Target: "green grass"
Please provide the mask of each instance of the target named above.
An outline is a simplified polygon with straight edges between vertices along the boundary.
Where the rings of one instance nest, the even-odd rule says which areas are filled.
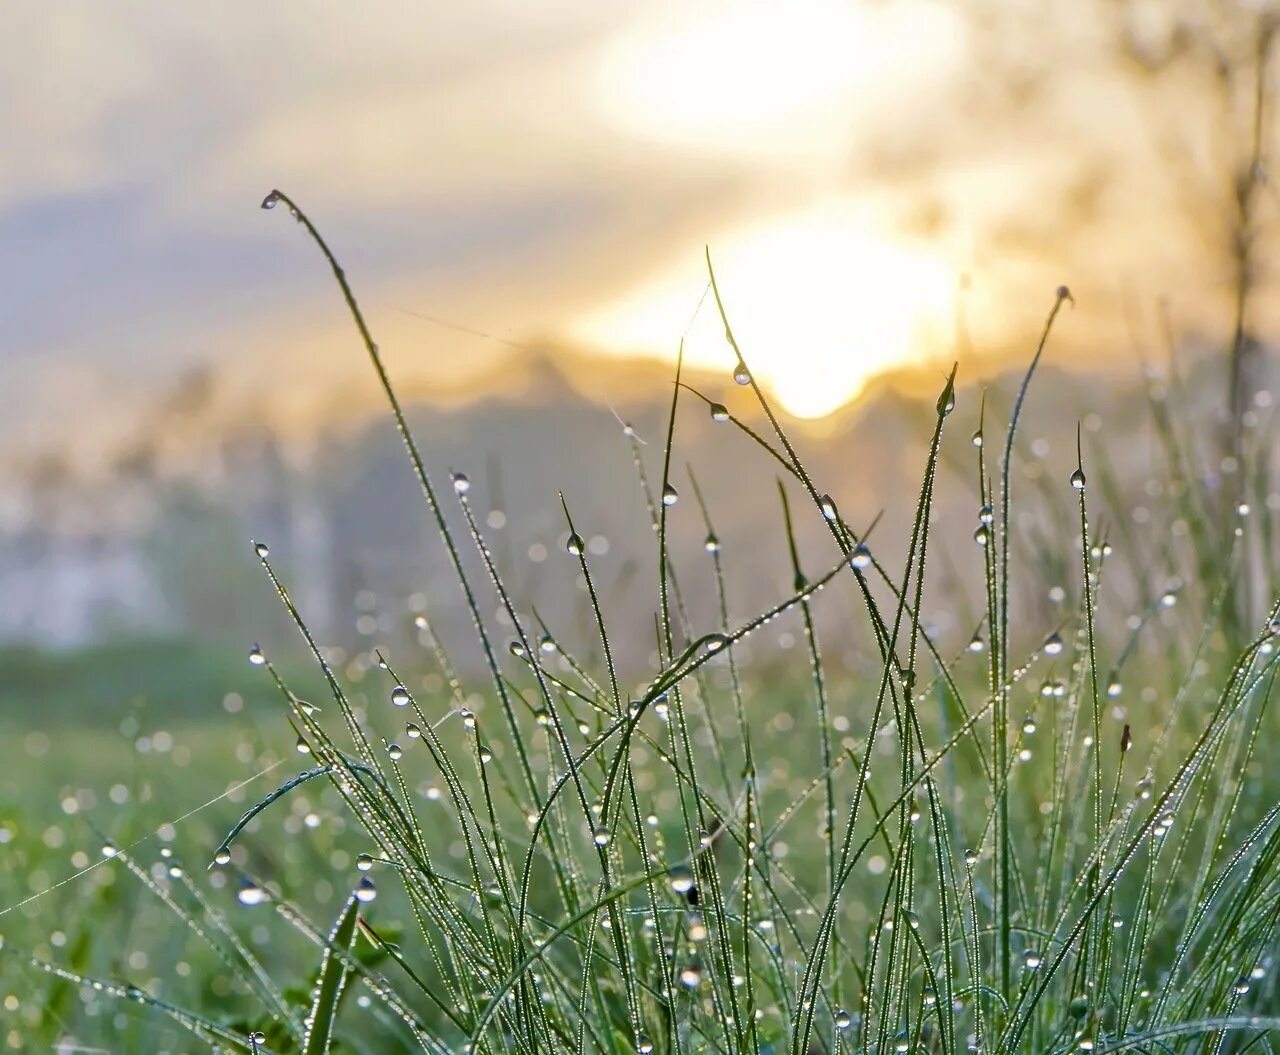
[[[388,400],[473,625],[486,676],[463,681],[424,618],[417,628],[426,659],[389,655],[356,685],[330,667],[262,545],[255,552],[328,687],[319,712],[294,694],[298,675],[273,664],[271,641],[254,672],[277,702],[239,764],[259,784],[235,794],[254,809],[205,880],[201,866],[223,839],[185,821],[154,839],[140,818],[93,871],[6,914],[28,932],[9,949],[10,1048],[129,1042],[132,1050],[680,1053],[1270,1051],[1280,1033],[1274,959],[1280,912],[1280,781],[1267,765],[1278,728],[1270,703],[1277,661],[1276,567],[1265,503],[1236,508],[1258,486],[1250,463],[1225,495],[1184,470],[1195,437],[1165,402],[1155,402],[1155,433],[1182,488],[1159,515],[1183,526],[1156,545],[1101,528],[1094,508],[1113,487],[1104,452],[1079,449],[1076,473],[1052,484],[1078,538],[1066,552],[1039,556],[1077,569],[1061,628],[1030,626],[1021,599],[1040,580],[1015,547],[1019,408],[1067,293],[1060,290],[1005,431],[984,403],[975,440],[963,435],[983,511],[970,525],[934,525],[932,515],[957,394],[954,371],[940,392],[908,539],[874,546],[810,474],[753,377],[715,289],[739,383],[763,413],[764,431],[711,407],[743,439],[743,485],[779,505],[777,550],[789,558],[794,590],[751,618],[734,614],[734,558],[711,541],[703,567],[674,567],[666,544],[673,517],[691,518],[715,541],[715,510],[678,466],[679,420],[710,402],[675,379],[659,477],[630,436],[655,533],[652,640],[616,640],[567,501],[564,576],[580,579],[593,633],[573,642],[525,611],[537,599],[512,597],[486,546],[464,476],[437,491],[344,273],[307,216],[273,191],[327,258]],[[970,571],[983,616],[969,648],[927,634],[919,613],[969,601],[931,593],[938,531],[976,532]],[[803,516],[825,524],[832,542],[823,553],[802,552],[792,527]],[[817,612],[836,593],[858,613],[819,637]],[[696,592],[715,596],[716,622],[693,624],[685,600]],[[1157,553],[1194,568],[1171,595]],[[872,660],[852,666],[827,657],[855,640]],[[803,645],[788,654],[770,647],[781,620]],[[233,782],[225,771],[183,804],[212,798]],[[426,691],[424,674],[444,674],[445,691]],[[452,528],[445,501],[460,508],[464,531]]]

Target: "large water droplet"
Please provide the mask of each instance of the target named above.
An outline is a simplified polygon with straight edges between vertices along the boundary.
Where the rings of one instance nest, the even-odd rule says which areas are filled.
[[[870,551],[864,543],[859,543],[852,552],[850,560],[851,567],[856,570],[862,570],[870,566],[872,562]]]
[[[461,472],[453,472],[451,475],[452,486],[456,494],[463,495],[469,492],[471,485],[470,481],[466,474]]]
[[[280,200],[280,196],[278,191],[272,190],[269,194],[265,196],[261,203],[261,208],[267,210],[273,209],[277,205]]]
[[[1059,633],[1055,631],[1046,639],[1043,645],[1043,651],[1048,655],[1055,656],[1061,653],[1064,648],[1064,643]]]
[[[363,903],[369,903],[375,900],[377,896],[377,890],[376,885],[370,877],[366,875],[361,877],[356,886],[354,893],[357,900]]]
[[[254,551],[259,558],[266,559],[269,555],[269,548],[267,544],[263,542],[256,541],[253,543]]]
[[[1073,488],[1079,490],[1083,490],[1086,482],[1085,474],[1078,468],[1072,472],[1070,479],[1070,483]]]
[[[728,409],[722,404],[714,402],[710,404],[710,415],[713,422],[722,423],[727,421],[731,418]]]
[[[571,556],[579,557],[583,554],[585,547],[585,543],[581,536],[574,532],[569,535],[565,545],[566,551]]]
[[[405,707],[411,702],[411,696],[405,685],[398,684],[392,689],[390,697],[392,704],[397,707]]]
[[[244,881],[237,893],[237,898],[240,903],[247,906],[254,906],[262,904],[269,900],[269,896],[265,890],[252,881]]]
[[[834,1023],[837,1029],[841,1031],[846,1031],[851,1028],[852,1022],[852,1018],[849,1012],[843,1009],[836,1010],[834,1018]]]
[[[611,834],[607,827],[600,826],[594,829],[592,835],[592,839],[595,845],[599,847],[604,847],[608,845],[611,839]]]
[[[749,371],[745,363],[739,360],[733,376],[734,380],[738,385],[743,386],[749,385],[752,379]]]
[[[679,497],[675,488],[669,483],[663,485],[661,500],[663,505],[669,507],[675,505]]]
[[[669,873],[669,878],[673,891],[683,896],[693,889],[695,882],[694,875],[690,869],[681,865],[672,868]]]
[[[719,551],[721,545],[717,536],[712,532],[707,535],[704,544],[704,549],[709,553],[715,553]]]
[[[255,643],[249,651],[248,658],[251,665],[260,666],[265,665],[267,660],[259,645]]]

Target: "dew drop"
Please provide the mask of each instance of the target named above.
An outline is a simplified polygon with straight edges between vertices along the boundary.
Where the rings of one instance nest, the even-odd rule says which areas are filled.
[[[452,472],[451,479],[453,489],[457,495],[464,495],[469,492],[471,485],[469,478],[465,473],[459,472]]]
[[[411,695],[405,686],[401,684],[397,684],[392,690],[390,695],[391,703],[397,707],[405,707],[411,702]]]
[[[377,890],[376,885],[370,877],[366,875],[361,877],[356,886],[354,893],[357,900],[363,903],[369,903],[375,900],[377,896]]]
[[[1070,479],[1071,487],[1077,490],[1083,490],[1086,482],[1085,474],[1078,468],[1072,472]]]
[[[636,1033],[635,1044],[636,1051],[641,1055],[649,1055],[654,1049],[654,1043],[644,1032]]]
[[[557,646],[553,638],[548,634],[543,634],[539,641],[539,648],[542,653],[549,654],[556,652]]]
[[[297,739],[295,744],[297,752],[301,754],[311,754],[311,749],[305,738],[300,735]]]
[[[674,892],[681,895],[688,894],[693,888],[695,884],[694,876],[691,870],[684,866],[674,866],[669,873],[669,881]]]
[[[971,868],[977,864],[979,857],[978,851],[972,849],[965,849],[963,853],[963,858],[965,866]]]
[[[374,862],[372,856],[366,853],[360,853],[356,855],[355,864],[358,871],[362,872],[368,872],[372,867]]]
[[[850,563],[851,567],[856,570],[862,570],[870,566],[872,562],[870,551],[864,543],[859,543],[852,552]]]
[[[975,543],[982,547],[986,547],[989,543],[990,539],[990,530],[987,524],[979,524],[975,530],[973,536]]]
[[[248,658],[251,665],[260,666],[265,665],[267,660],[259,645],[255,643],[251,648],[248,654]]]
[[[421,737],[421,728],[415,723],[408,723],[406,726],[406,736],[411,739],[417,739]]]
[[[728,409],[722,404],[714,402],[710,404],[710,415],[712,420],[717,423],[727,422],[730,417]]]
[[[707,535],[704,541],[704,549],[709,553],[715,553],[719,551],[721,547],[718,537],[712,532]]]
[[[733,379],[738,385],[743,386],[749,385],[752,379],[749,371],[745,363],[740,360],[739,361],[733,375]]]
[[[1043,645],[1043,650],[1047,655],[1054,656],[1061,654],[1064,648],[1064,643],[1059,633],[1055,631],[1046,639]]]
[[[393,761],[398,761],[402,758],[403,754],[402,748],[398,744],[392,743],[387,748],[389,758]]]
[[[263,542],[255,542],[253,544],[254,551],[258,557],[264,559],[269,556],[269,548],[267,544]]]
[[[272,190],[269,194],[265,196],[261,203],[261,208],[265,210],[270,210],[274,208],[280,200],[280,196],[278,191]]]
[[[700,985],[702,978],[701,968],[696,964],[691,963],[684,966],[679,973],[679,980],[681,984],[687,988],[694,989]]]
[[[611,835],[608,828],[602,826],[594,829],[592,836],[593,843],[599,847],[604,847],[608,845],[611,840]]]
[[[218,865],[223,866],[230,863],[231,857],[229,850],[221,849],[214,855],[214,863]]]
[[[820,500],[820,510],[824,518],[829,521],[835,521],[838,514],[835,502],[829,494],[823,494]]]
[[[1027,950],[1024,955],[1024,964],[1027,970],[1035,970],[1039,968],[1042,961],[1039,953],[1033,950]]]
[[[836,1011],[834,1018],[834,1023],[837,1029],[841,1031],[846,1031],[851,1028],[852,1022],[852,1018],[848,1011],[840,1009]]]
[[[984,651],[985,647],[985,643],[981,636],[975,633],[971,639],[967,647],[968,651],[972,653],[980,653]]]
[[[574,532],[569,535],[565,545],[566,552],[570,555],[577,557],[583,554],[585,547],[585,543],[581,536]]]
[[[972,434],[971,441],[973,446],[979,448],[983,447],[984,439],[983,434],[981,430],[977,430]]]
[[[1163,593],[1159,599],[1160,606],[1166,608],[1171,608],[1176,606],[1178,599],[1175,590],[1168,590]]]
[[[265,890],[251,881],[245,881],[240,887],[237,893],[237,900],[244,906],[254,906],[262,904],[269,900],[269,896]]]
[[[718,633],[714,633],[707,636],[705,640],[705,647],[708,652],[714,652],[719,651],[728,645],[728,639],[724,634]]]
[[[663,485],[661,500],[663,505],[669,507],[675,505],[679,498],[677,490],[669,483]]]

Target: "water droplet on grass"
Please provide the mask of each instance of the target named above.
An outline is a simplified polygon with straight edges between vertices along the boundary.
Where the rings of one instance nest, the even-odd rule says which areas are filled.
[[[363,872],[368,872],[372,867],[374,862],[372,856],[366,853],[360,853],[356,855],[355,864],[358,871]]]
[[[864,543],[859,543],[852,552],[850,563],[851,567],[856,570],[862,570],[870,566],[872,562],[870,551]]]
[[[461,472],[454,472],[450,475],[453,488],[456,494],[460,495],[464,495],[469,492],[471,486],[471,482],[466,474]]]
[[[1086,483],[1086,477],[1082,470],[1077,469],[1072,472],[1070,479],[1071,487],[1077,490],[1083,490]]]
[[[713,533],[709,533],[704,541],[704,549],[709,553],[715,553],[719,551],[721,545],[717,536]]]
[[[376,885],[372,879],[366,875],[361,877],[355,888],[354,894],[357,900],[363,903],[369,903],[375,900],[377,896],[377,890]]]
[[[398,744],[392,743],[387,748],[389,758],[393,761],[398,761],[402,758],[403,752],[401,748]]]
[[[565,544],[565,548],[567,553],[572,556],[578,557],[583,554],[585,547],[585,543],[581,536],[574,532],[569,535]]]
[[[749,371],[745,363],[740,360],[735,369],[733,376],[734,382],[741,386],[745,386],[750,384],[752,379]]]
[[[244,906],[254,906],[262,904],[269,900],[269,896],[265,890],[250,880],[242,884],[237,893],[237,900]]]
[[[713,421],[719,423],[727,422],[730,418],[729,410],[722,404],[714,402],[710,404],[710,416]]]
[[[987,524],[979,524],[972,535],[974,540],[980,547],[985,547],[989,544],[990,538],[990,530]]]
[[[256,555],[260,558],[264,559],[269,556],[269,548],[267,544],[262,542],[254,542],[253,545]]]
[[[274,208],[280,200],[280,196],[278,191],[272,190],[269,194],[265,196],[261,203],[261,208],[265,210],[270,210]]]
[[[267,660],[259,645],[255,643],[251,648],[248,654],[248,660],[251,665],[260,666],[265,665]]]
[[[675,505],[679,498],[677,490],[669,483],[663,485],[661,500],[663,505],[669,507]]]
[[[841,1031],[846,1031],[851,1028],[852,1022],[852,1018],[848,1011],[840,1009],[836,1011],[834,1018],[834,1023],[837,1029]]]
[[[592,836],[593,843],[599,847],[604,847],[608,845],[611,839],[611,835],[608,828],[602,826],[594,829]]]
[[[1064,648],[1064,643],[1062,638],[1059,633],[1055,631],[1046,639],[1043,645],[1043,651],[1048,655],[1055,656],[1061,653]]]
[[[392,690],[390,696],[391,703],[397,707],[405,707],[411,702],[411,695],[405,686],[401,684],[397,684]]]
[[[680,865],[672,868],[669,873],[669,880],[674,892],[684,895],[694,888],[695,881],[692,871],[687,867]]]

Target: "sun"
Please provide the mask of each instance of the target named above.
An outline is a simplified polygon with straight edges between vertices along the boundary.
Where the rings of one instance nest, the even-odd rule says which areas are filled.
[[[957,279],[955,272],[934,248],[902,239],[880,228],[868,206],[835,201],[801,213],[774,218],[738,232],[710,247],[718,284],[735,337],[755,375],[793,415],[810,418],[825,416],[857,397],[870,379],[892,368],[929,359],[946,349]],[[659,273],[651,281],[575,321],[572,337],[608,353],[674,356],[683,334],[686,360],[693,365],[723,370],[727,378],[735,364],[712,298],[703,296],[708,277],[700,248],[690,246],[688,255]]]

